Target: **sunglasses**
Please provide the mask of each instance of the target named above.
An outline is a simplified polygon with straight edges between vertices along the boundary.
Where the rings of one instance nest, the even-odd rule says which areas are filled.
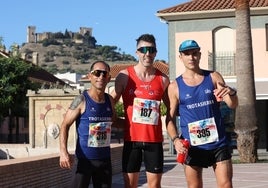
[[[92,69],[91,74],[97,77],[100,77],[101,73],[103,76],[104,77],[106,78],[109,73],[107,72],[109,71],[99,70],[93,70]]]
[[[157,52],[157,51],[156,47],[141,47],[137,49],[138,51],[144,54],[146,54],[148,52],[151,54]]]

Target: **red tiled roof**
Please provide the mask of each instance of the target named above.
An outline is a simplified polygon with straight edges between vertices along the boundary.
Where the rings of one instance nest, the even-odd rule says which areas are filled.
[[[156,61],[158,62],[154,62],[154,67],[160,70],[160,71],[168,76],[169,76],[169,65],[165,63],[164,63],[161,61]]]
[[[201,11],[218,10],[231,9],[235,9],[235,0],[192,0],[192,1],[181,4],[168,8],[157,11],[157,13],[162,13],[160,14],[169,13],[188,12]],[[268,7],[268,0],[249,0],[249,4],[251,8],[262,7]]]
[[[115,78],[120,71],[127,68],[127,67],[132,66],[138,63],[136,63],[135,61],[135,63],[123,64],[116,64],[111,67],[111,71],[110,72],[112,80],[114,78]],[[162,72],[167,75],[169,75],[169,68],[168,64],[164,63],[161,61],[158,61],[154,62],[153,66]],[[88,79],[86,75],[85,77],[81,78],[81,81],[86,81]]]
[[[132,66],[138,63],[131,63],[129,64],[116,64],[113,66],[111,68],[110,75],[111,73],[111,78],[115,78],[120,71],[130,66]],[[162,72],[167,75],[169,74],[169,68],[168,64],[166,64],[160,61],[155,61],[157,62],[154,62],[153,66]]]
[[[115,64],[115,65],[111,67],[110,74],[111,74],[111,78],[115,78],[121,70],[128,68],[127,67],[135,65],[137,63],[130,63],[128,64]]]

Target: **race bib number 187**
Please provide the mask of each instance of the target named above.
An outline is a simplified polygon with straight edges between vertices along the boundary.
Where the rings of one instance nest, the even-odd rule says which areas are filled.
[[[138,123],[148,124],[153,125],[158,125],[160,101],[147,99],[135,98],[133,104],[133,112],[132,121]]]

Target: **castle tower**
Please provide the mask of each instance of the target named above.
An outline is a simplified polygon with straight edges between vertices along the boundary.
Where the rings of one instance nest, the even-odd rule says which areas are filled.
[[[27,43],[35,43],[36,41],[36,36],[35,32],[36,28],[35,26],[28,26],[27,31]]]
[[[84,27],[80,27],[80,34],[84,36],[87,32],[89,35],[90,36],[92,36],[92,28]]]

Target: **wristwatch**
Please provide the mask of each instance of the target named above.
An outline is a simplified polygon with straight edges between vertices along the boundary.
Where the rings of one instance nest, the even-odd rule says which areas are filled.
[[[175,136],[171,139],[173,143],[174,143],[174,142],[178,137],[180,140],[180,137],[181,136],[177,135]]]
[[[230,89],[234,92],[231,94],[229,92],[229,96],[235,96],[237,94],[237,90],[233,88]]]

